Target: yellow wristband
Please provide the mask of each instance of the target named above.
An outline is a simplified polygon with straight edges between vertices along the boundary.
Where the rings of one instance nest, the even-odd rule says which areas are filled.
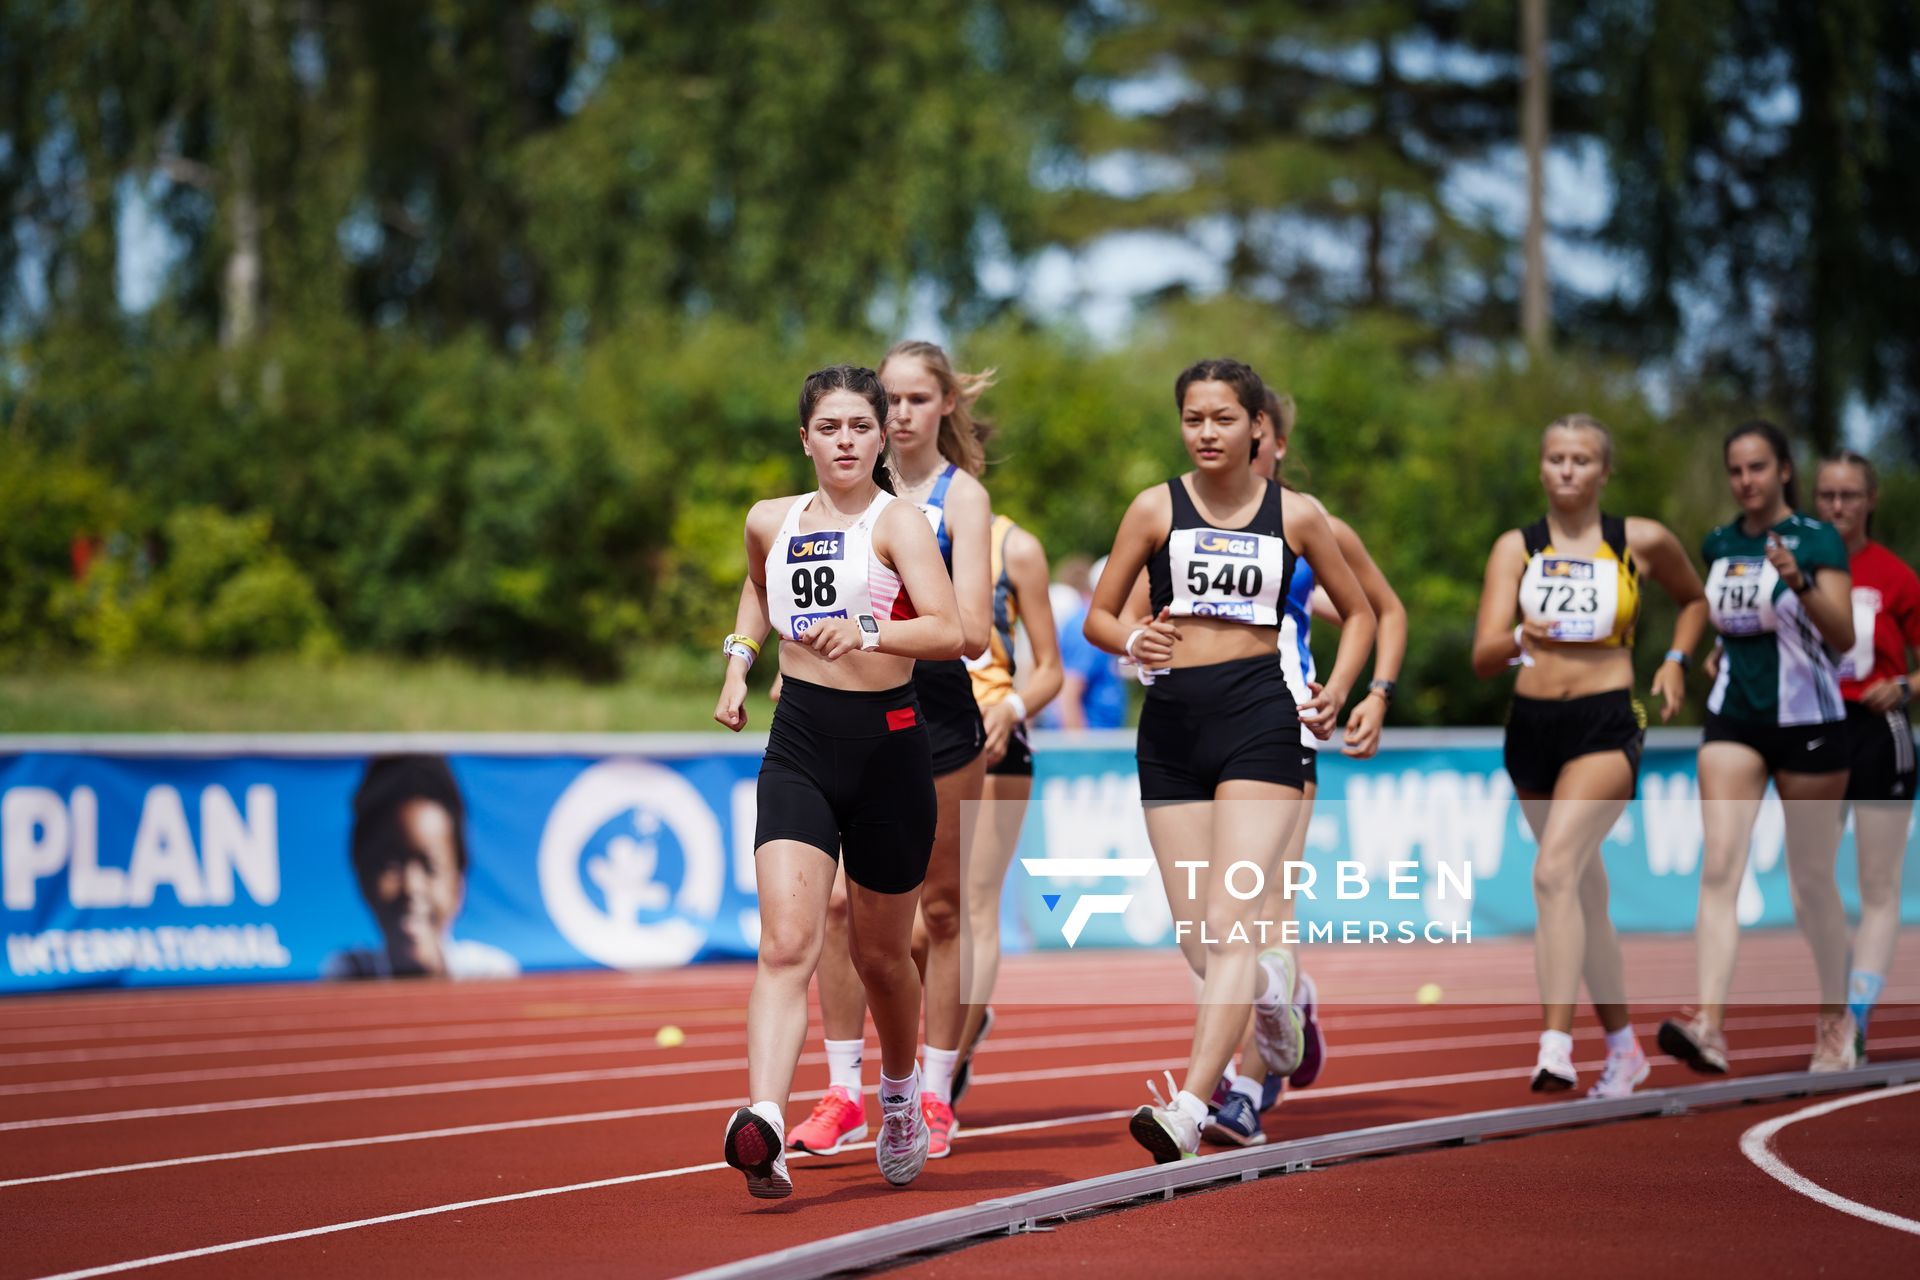
[[[730,633],[723,641],[723,652],[729,649],[736,644],[745,645],[757,657],[761,651],[761,645],[746,635],[739,633]]]

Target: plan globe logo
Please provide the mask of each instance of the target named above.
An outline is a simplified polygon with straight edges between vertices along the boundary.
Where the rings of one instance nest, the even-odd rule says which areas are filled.
[[[723,898],[726,865],[719,822],[697,789],[680,775],[662,766],[640,761],[609,761],[587,768],[566,790],[552,808],[541,839],[538,864],[539,885],[549,916],[563,937],[586,956],[612,968],[633,969],[676,966],[692,961],[704,943]]]

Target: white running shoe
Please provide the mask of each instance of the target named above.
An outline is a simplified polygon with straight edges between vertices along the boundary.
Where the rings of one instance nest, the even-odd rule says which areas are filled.
[[[1856,1044],[1856,1025],[1851,1011],[1838,1014],[1819,1014],[1816,1023],[1816,1042],[1809,1068],[1812,1073],[1829,1073],[1849,1070],[1861,1064]]]
[[[726,1163],[745,1173],[750,1196],[763,1199],[778,1199],[790,1196],[792,1188],[782,1135],[777,1127],[751,1108],[742,1107],[731,1116],[726,1129],[724,1151]]]
[[[1130,1134],[1153,1155],[1155,1163],[1173,1163],[1185,1159],[1197,1158],[1200,1144],[1200,1126],[1177,1105],[1178,1092],[1170,1073],[1165,1072],[1170,1095],[1164,1099],[1153,1081],[1147,1082],[1155,1104],[1140,1106],[1129,1120]]]
[[[1625,1052],[1608,1054],[1599,1078],[1586,1093],[1588,1098],[1616,1098],[1629,1096],[1650,1075],[1650,1065],[1637,1041]]]
[[[1533,1092],[1564,1092],[1576,1086],[1578,1077],[1567,1049],[1557,1044],[1541,1043],[1531,1086]]]
[[[883,1118],[875,1149],[878,1167],[888,1182],[896,1186],[903,1186],[913,1181],[927,1161],[930,1144],[930,1132],[925,1118],[916,1068],[916,1075],[912,1093],[904,1096],[888,1095],[883,1082],[881,1099]]]
[[[1302,1017],[1293,1000],[1296,975],[1294,959],[1286,949],[1277,948],[1260,953],[1259,964],[1264,979],[1269,989],[1277,983],[1282,993],[1278,1006],[1271,1010],[1262,1010],[1256,1002],[1254,1009],[1254,1027],[1257,1046],[1269,1072],[1283,1077],[1291,1075],[1301,1064],[1305,1048],[1305,1037]]]

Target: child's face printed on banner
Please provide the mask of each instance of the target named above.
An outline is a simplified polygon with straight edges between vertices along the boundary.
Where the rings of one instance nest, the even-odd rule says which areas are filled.
[[[454,820],[445,807],[429,799],[415,798],[400,804],[381,840],[379,865],[369,883],[370,905],[382,931],[395,972],[444,974],[448,966],[443,946],[463,898],[463,876],[458,861]]]

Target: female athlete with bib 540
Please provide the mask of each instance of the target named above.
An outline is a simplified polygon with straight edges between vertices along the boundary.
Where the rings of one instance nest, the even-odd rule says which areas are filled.
[[[1646,1078],[1649,1066],[1628,1019],[1622,953],[1611,919],[1601,843],[1637,790],[1646,714],[1633,694],[1632,648],[1639,610],[1641,569],[1662,586],[1680,608],[1672,644],[1651,681],[1666,721],[1685,703],[1684,672],[1705,628],[1706,608],[1699,578],[1678,539],[1657,520],[1603,515],[1599,497],[1611,474],[1612,440],[1604,424],[1579,413],[1555,420],[1543,432],[1539,470],[1549,509],[1539,521],[1502,534],[1489,553],[1472,657],[1475,673],[1485,679],[1520,666],[1506,731],[1504,761],[1537,844],[1534,872],[1536,968],[1545,1023],[1531,1085],[1535,1091],[1556,1092],[1574,1088],[1572,1018],[1583,973],[1606,1037],[1606,1063],[1589,1096],[1623,1097]]]
[[[817,473],[816,492],[756,503],[746,521],[747,572],[733,633],[723,642],[729,665],[714,719],[736,732],[745,726],[746,675],[769,628],[777,634],[783,684],[759,777],[755,854],[761,925],[758,966],[748,1008],[749,1105],[732,1114],[725,1134],[725,1159],[746,1174],[750,1195],[771,1200],[792,1193],[784,1146],[784,1109],[807,1028],[807,983],[821,951],[828,898],[841,856],[848,885],[849,946],[880,1039],[882,1126],[875,1157],[886,1180],[900,1186],[916,1177],[929,1152],[915,1059],[922,987],[911,953],[912,924],[934,839],[935,805],[931,750],[912,682],[915,660],[953,660],[963,647],[954,595],[932,532],[916,508],[891,496],[882,462],[888,416],[887,392],[874,371],[842,365],[809,375],[800,397],[801,443]]]
[[[1207,360],[1182,372],[1173,391],[1193,471],[1138,494],[1124,516],[1083,627],[1088,640],[1155,673],[1140,723],[1137,757],[1148,830],[1184,953],[1203,986],[1185,1081],[1172,1097],[1138,1109],[1130,1123],[1131,1134],[1161,1163],[1196,1156],[1211,1093],[1239,1045],[1251,1003],[1262,1054],[1278,1053],[1283,1024],[1293,1020],[1292,968],[1259,960],[1259,891],[1245,902],[1228,891],[1230,868],[1245,862],[1271,878],[1299,816],[1304,777],[1299,736],[1301,719],[1326,720],[1341,709],[1374,641],[1374,615],[1324,516],[1309,501],[1287,501],[1279,483],[1256,475],[1248,465],[1257,437],[1269,431],[1265,386],[1253,370],[1236,360]],[[1303,705],[1289,689],[1276,658],[1282,598],[1299,554],[1306,557],[1344,620],[1336,663],[1322,689]],[[1148,571],[1153,619],[1136,628],[1119,617],[1141,568]],[[1291,1072],[1298,1061],[1274,1062],[1271,1068]],[[1297,1059],[1298,1023],[1292,1022],[1292,1056]],[[1253,889],[1243,874],[1235,891]]]
[[[1776,425],[1756,419],[1727,435],[1722,454],[1739,517],[1706,535],[1702,557],[1709,565],[1707,601],[1722,647],[1711,691],[1698,766],[1704,833],[1696,933],[1699,1005],[1692,1018],[1662,1023],[1659,1047],[1698,1072],[1723,1075],[1729,1068],[1723,1022],[1738,944],[1737,899],[1756,819],[1770,778],[1777,787],[1784,811],[1786,855],[1795,917],[1813,953],[1821,995],[1810,1071],[1848,1070],[1858,1061],[1852,1019],[1845,1006],[1848,924],[1834,874],[1850,763],[1845,712],[1834,656],[1854,646],[1853,608],[1846,546],[1831,525],[1798,514],[1790,444]]]

